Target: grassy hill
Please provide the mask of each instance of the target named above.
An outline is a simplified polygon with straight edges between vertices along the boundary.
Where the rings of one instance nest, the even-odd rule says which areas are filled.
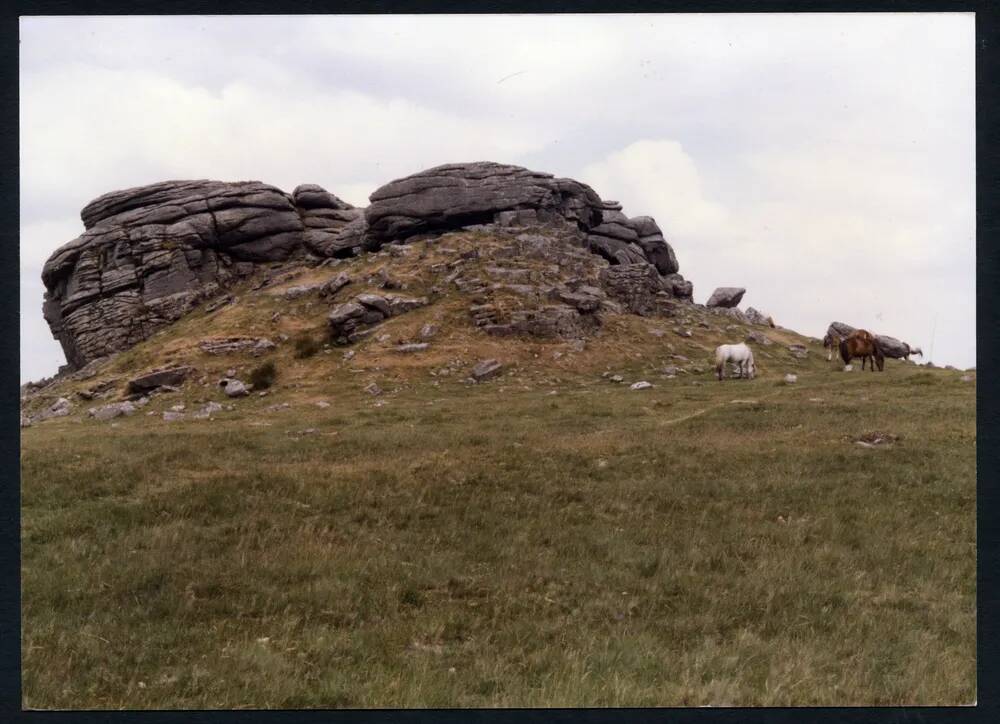
[[[674,319],[611,315],[583,348],[568,342],[488,337],[468,323],[468,297],[449,291],[421,309],[383,323],[349,360],[337,346],[300,359],[291,341],[306,333],[319,342],[330,303],[311,297],[287,301],[282,289],[346,272],[359,281],[384,268],[413,294],[430,292],[441,246],[489,245],[489,238],[466,233],[395,256],[384,253],[302,273],[258,292],[236,289],[237,302],[210,313],[198,311],[110,362],[89,380],[62,380],[29,405],[39,408],[60,397],[163,364],[194,364],[201,375],[174,393],[158,395],[134,416],[101,422],[76,412],[22,430],[22,557],[24,706],[31,708],[421,707],[968,704],[975,700],[975,387],[958,373],[889,360],[884,373],[842,372],[815,341],[788,330],[754,327],[774,343],[756,347],[758,378],[716,382],[709,355],[717,343],[739,341],[750,329],[725,316],[692,307]],[[225,334],[286,335],[290,340],[264,358],[208,356],[197,347],[200,337]],[[214,381],[231,367],[243,378],[264,360],[279,372],[267,395],[228,401]],[[158,414],[182,403],[191,411],[209,399],[233,405],[207,420],[164,421]],[[505,363],[502,375],[481,385],[465,381],[470,365],[489,356]],[[393,348],[428,323],[440,327],[426,351],[404,354]],[[876,433],[893,436],[883,445],[858,445]],[[788,354],[792,343],[808,347],[806,360]],[[651,390],[628,389],[638,379],[653,383]]]

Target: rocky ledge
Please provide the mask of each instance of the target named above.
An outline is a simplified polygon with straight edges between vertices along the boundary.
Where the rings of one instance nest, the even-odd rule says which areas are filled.
[[[680,275],[676,256],[654,220],[647,216],[628,218],[616,202],[603,201],[593,189],[580,182],[509,165],[481,162],[440,166],[390,183],[372,193],[368,209],[355,208],[314,183],[299,186],[290,194],[261,182],[171,181],[104,194],[81,211],[85,233],[57,250],[44,265],[42,276],[46,288],[44,315],[72,370],[136,344],[206,300],[222,296],[233,283],[254,273],[259,263],[351,256],[415,238],[466,228],[522,228],[551,227],[578,245],[639,277],[654,275],[657,289],[679,300],[691,300],[693,286]]]

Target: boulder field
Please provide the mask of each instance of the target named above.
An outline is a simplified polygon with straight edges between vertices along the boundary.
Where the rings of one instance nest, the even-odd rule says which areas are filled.
[[[43,267],[42,277],[45,287],[44,315],[72,370],[135,345],[207,300],[223,298],[228,287],[254,273],[258,265],[301,258],[304,263],[320,263],[324,258],[353,256],[459,229],[555,229],[583,252],[597,255],[608,262],[607,285],[634,288],[639,277],[659,294],[686,303],[692,299],[692,285],[681,276],[674,251],[651,216],[627,217],[616,202],[603,200],[586,184],[510,165],[478,162],[442,165],[389,183],[372,193],[368,208],[356,208],[319,186],[305,183],[289,193],[261,182],[170,181],[108,193],[89,203],[80,213],[86,231],[54,252]],[[636,313],[652,304],[650,298],[636,298],[625,306]],[[586,293],[566,303],[587,305]]]

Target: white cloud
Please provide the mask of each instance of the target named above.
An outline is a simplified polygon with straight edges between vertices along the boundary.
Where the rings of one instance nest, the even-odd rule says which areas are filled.
[[[939,316],[937,353],[957,365],[974,364],[975,165],[974,26],[972,14],[904,14],[195,17],[23,18],[21,24],[22,376],[50,374],[61,361],[41,320],[38,270],[48,253],[80,233],[79,208],[109,190],[174,178],[258,179],[289,190],[300,183],[318,183],[358,206],[381,183],[452,160],[492,160],[516,163],[589,182],[604,198],[618,198],[629,215],[653,214],[675,245],[682,268],[702,299],[718,284],[747,285],[747,300],[801,331],[817,333],[832,317],[872,326],[925,345],[927,321]]]

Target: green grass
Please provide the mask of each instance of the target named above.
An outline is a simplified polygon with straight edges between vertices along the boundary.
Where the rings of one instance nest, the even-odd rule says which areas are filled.
[[[248,399],[216,420],[167,423],[141,414],[110,425],[62,418],[22,431],[23,704],[30,708],[437,707],[966,704],[975,701],[975,390],[950,373],[889,363],[885,374],[838,373],[816,360],[798,367],[799,383],[776,386],[780,370],[752,381],[660,380],[652,390],[634,391],[588,374],[525,390],[504,376],[486,385],[416,383],[376,399],[337,379],[310,391],[334,403],[325,410],[301,399],[285,412],[262,412],[276,397]],[[890,446],[867,450],[851,440],[874,429],[900,437]]]

